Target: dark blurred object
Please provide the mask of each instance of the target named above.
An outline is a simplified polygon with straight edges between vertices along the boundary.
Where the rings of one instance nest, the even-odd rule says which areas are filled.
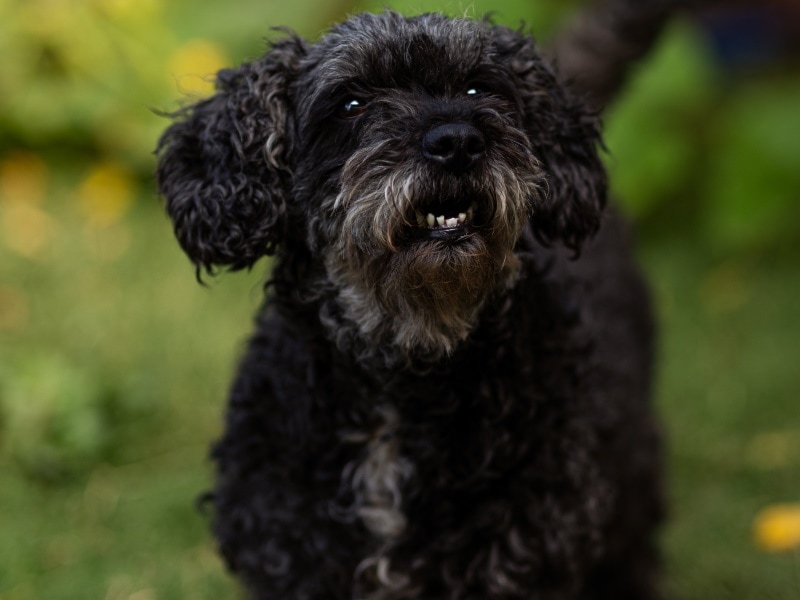
[[[800,57],[800,0],[782,0],[760,1],[751,0],[746,2],[740,1],[714,2],[710,3],[696,2],[694,13],[708,40],[715,57],[724,68],[733,70],[756,69],[789,63],[796,63]]]
[[[556,36],[549,47],[549,53],[557,65],[560,79],[572,89],[585,97],[598,108],[604,107],[612,101],[622,87],[633,64],[645,55],[655,43],[673,10],[684,3],[675,0],[602,0],[591,4],[580,13],[565,30]]]
[[[549,53],[556,63],[562,80],[600,109],[611,103],[624,85],[630,70],[655,44],[666,24],[675,13],[688,11],[699,24],[717,61],[726,70],[762,70],[768,67],[797,64],[800,60],[800,0],[739,1],[687,0],[601,0],[589,4],[567,28],[554,38],[549,47]]]

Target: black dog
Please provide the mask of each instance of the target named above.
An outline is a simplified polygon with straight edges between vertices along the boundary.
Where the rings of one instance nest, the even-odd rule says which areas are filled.
[[[614,214],[605,213],[606,179],[598,154],[598,120],[562,87],[529,38],[504,27],[432,14],[411,18],[388,12],[351,18],[312,46],[293,36],[276,42],[262,59],[218,74],[218,94],[182,111],[160,142],[158,180],[181,245],[199,268],[247,268],[265,254],[275,254],[271,293],[232,390],[225,435],[212,452],[218,467],[214,528],[223,554],[257,599],[482,599],[653,599],[658,561],[652,538],[661,514],[659,443],[649,404],[652,330],[647,293],[630,259],[625,228]]]

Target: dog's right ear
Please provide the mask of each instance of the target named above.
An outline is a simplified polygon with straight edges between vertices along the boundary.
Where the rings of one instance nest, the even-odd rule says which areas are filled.
[[[260,60],[217,73],[216,95],[184,108],[172,116],[176,119],[159,140],[157,177],[159,193],[163,196],[180,245],[198,268],[212,273],[215,266],[228,266],[233,270],[249,267],[262,256],[274,253],[285,233],[292,172],[290,87],[300,59],[308,49],[303,41],[294,36],[275,43]]]

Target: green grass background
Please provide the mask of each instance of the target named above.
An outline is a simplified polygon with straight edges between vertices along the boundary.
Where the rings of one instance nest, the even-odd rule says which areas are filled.
[[[224,274],[201,287],[177,245],[154,190],[152,147],[166,123],[148,109],[173,109],[181,95],[163,67],[173,53],[197,37],[212,43],[231,63],[259,53],[269,25],[288,25],[312,38],[329,23],[360,8],[380,9],[379,3],[251,2],[203,3],[112,0],[0,1],[0,49],[30,58],[28,66],[0,71],[0,160],[0,181],[0,233],[0,600],[154,600],[238,597],[236,585],[224,571],[195,500],[212,482],[207,446],[219,435],[226,390],[250,327],[269,265],[259,264],[252,273]],[[714,62],[695,26],[685,19],[678,23],[608,118],[608,163],[617,196],[638,225],[641,262],[652,284],[661,330],[657,404],[668,434],[670,518],[662,536],[667,560],[665,585],[674,598],[689,600],[790,600],[800,597],[800,558],[796,552],[766,553],[754,543],[753,520],[766,505],[800,501],[800,418],[798,216],[800,185],[800,90],[793,65],[763,73],[724,73]],[[493,8],[502,22],[531,21],[546,36],[570,10],[570,3],[506,2],[476,5],[401,3],[396,7],[412,12],[437,8],[479,15]],[[30,208],[20,211],[11,193],[19,157],[35,157]],[[104,183],[108,202],[86,201],[85,182],[99,166],[113,164],[117,177]],[[25,13],[35,7],[54,18],[50,24]]]

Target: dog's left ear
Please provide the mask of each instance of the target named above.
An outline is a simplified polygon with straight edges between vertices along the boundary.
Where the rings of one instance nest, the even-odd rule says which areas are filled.
[[[290,87],[300,58],[305,52],[306,46],[299,38],[291,37],[275,43],[262,59],[217,74],[217,93],[178,112],[174,123],[165,132],[159,142],[157,178],[159,191],[165,200],[179,243],[198,268],[212,273],[214,266],[227,265],[233,270],[249,267],[262,256],[273,253],[285,234],[292,172],[291,159],[291,143]]]
[[[559,240],[577,253],[583,241],[597,231],[606,201],[607,187],[606,173],[597,151],[602,146],[598,115],[589,111],[578,99],[574,98],[559,84],[553,71],[540,57],[531,38],[501,26],[491,27],[497,58],[508,67],[516,78],[523,123],[532,145],[534,154],[541,162],[547,177],[547,190],[533,206],[531,223],[538,237],[546,242]]]

